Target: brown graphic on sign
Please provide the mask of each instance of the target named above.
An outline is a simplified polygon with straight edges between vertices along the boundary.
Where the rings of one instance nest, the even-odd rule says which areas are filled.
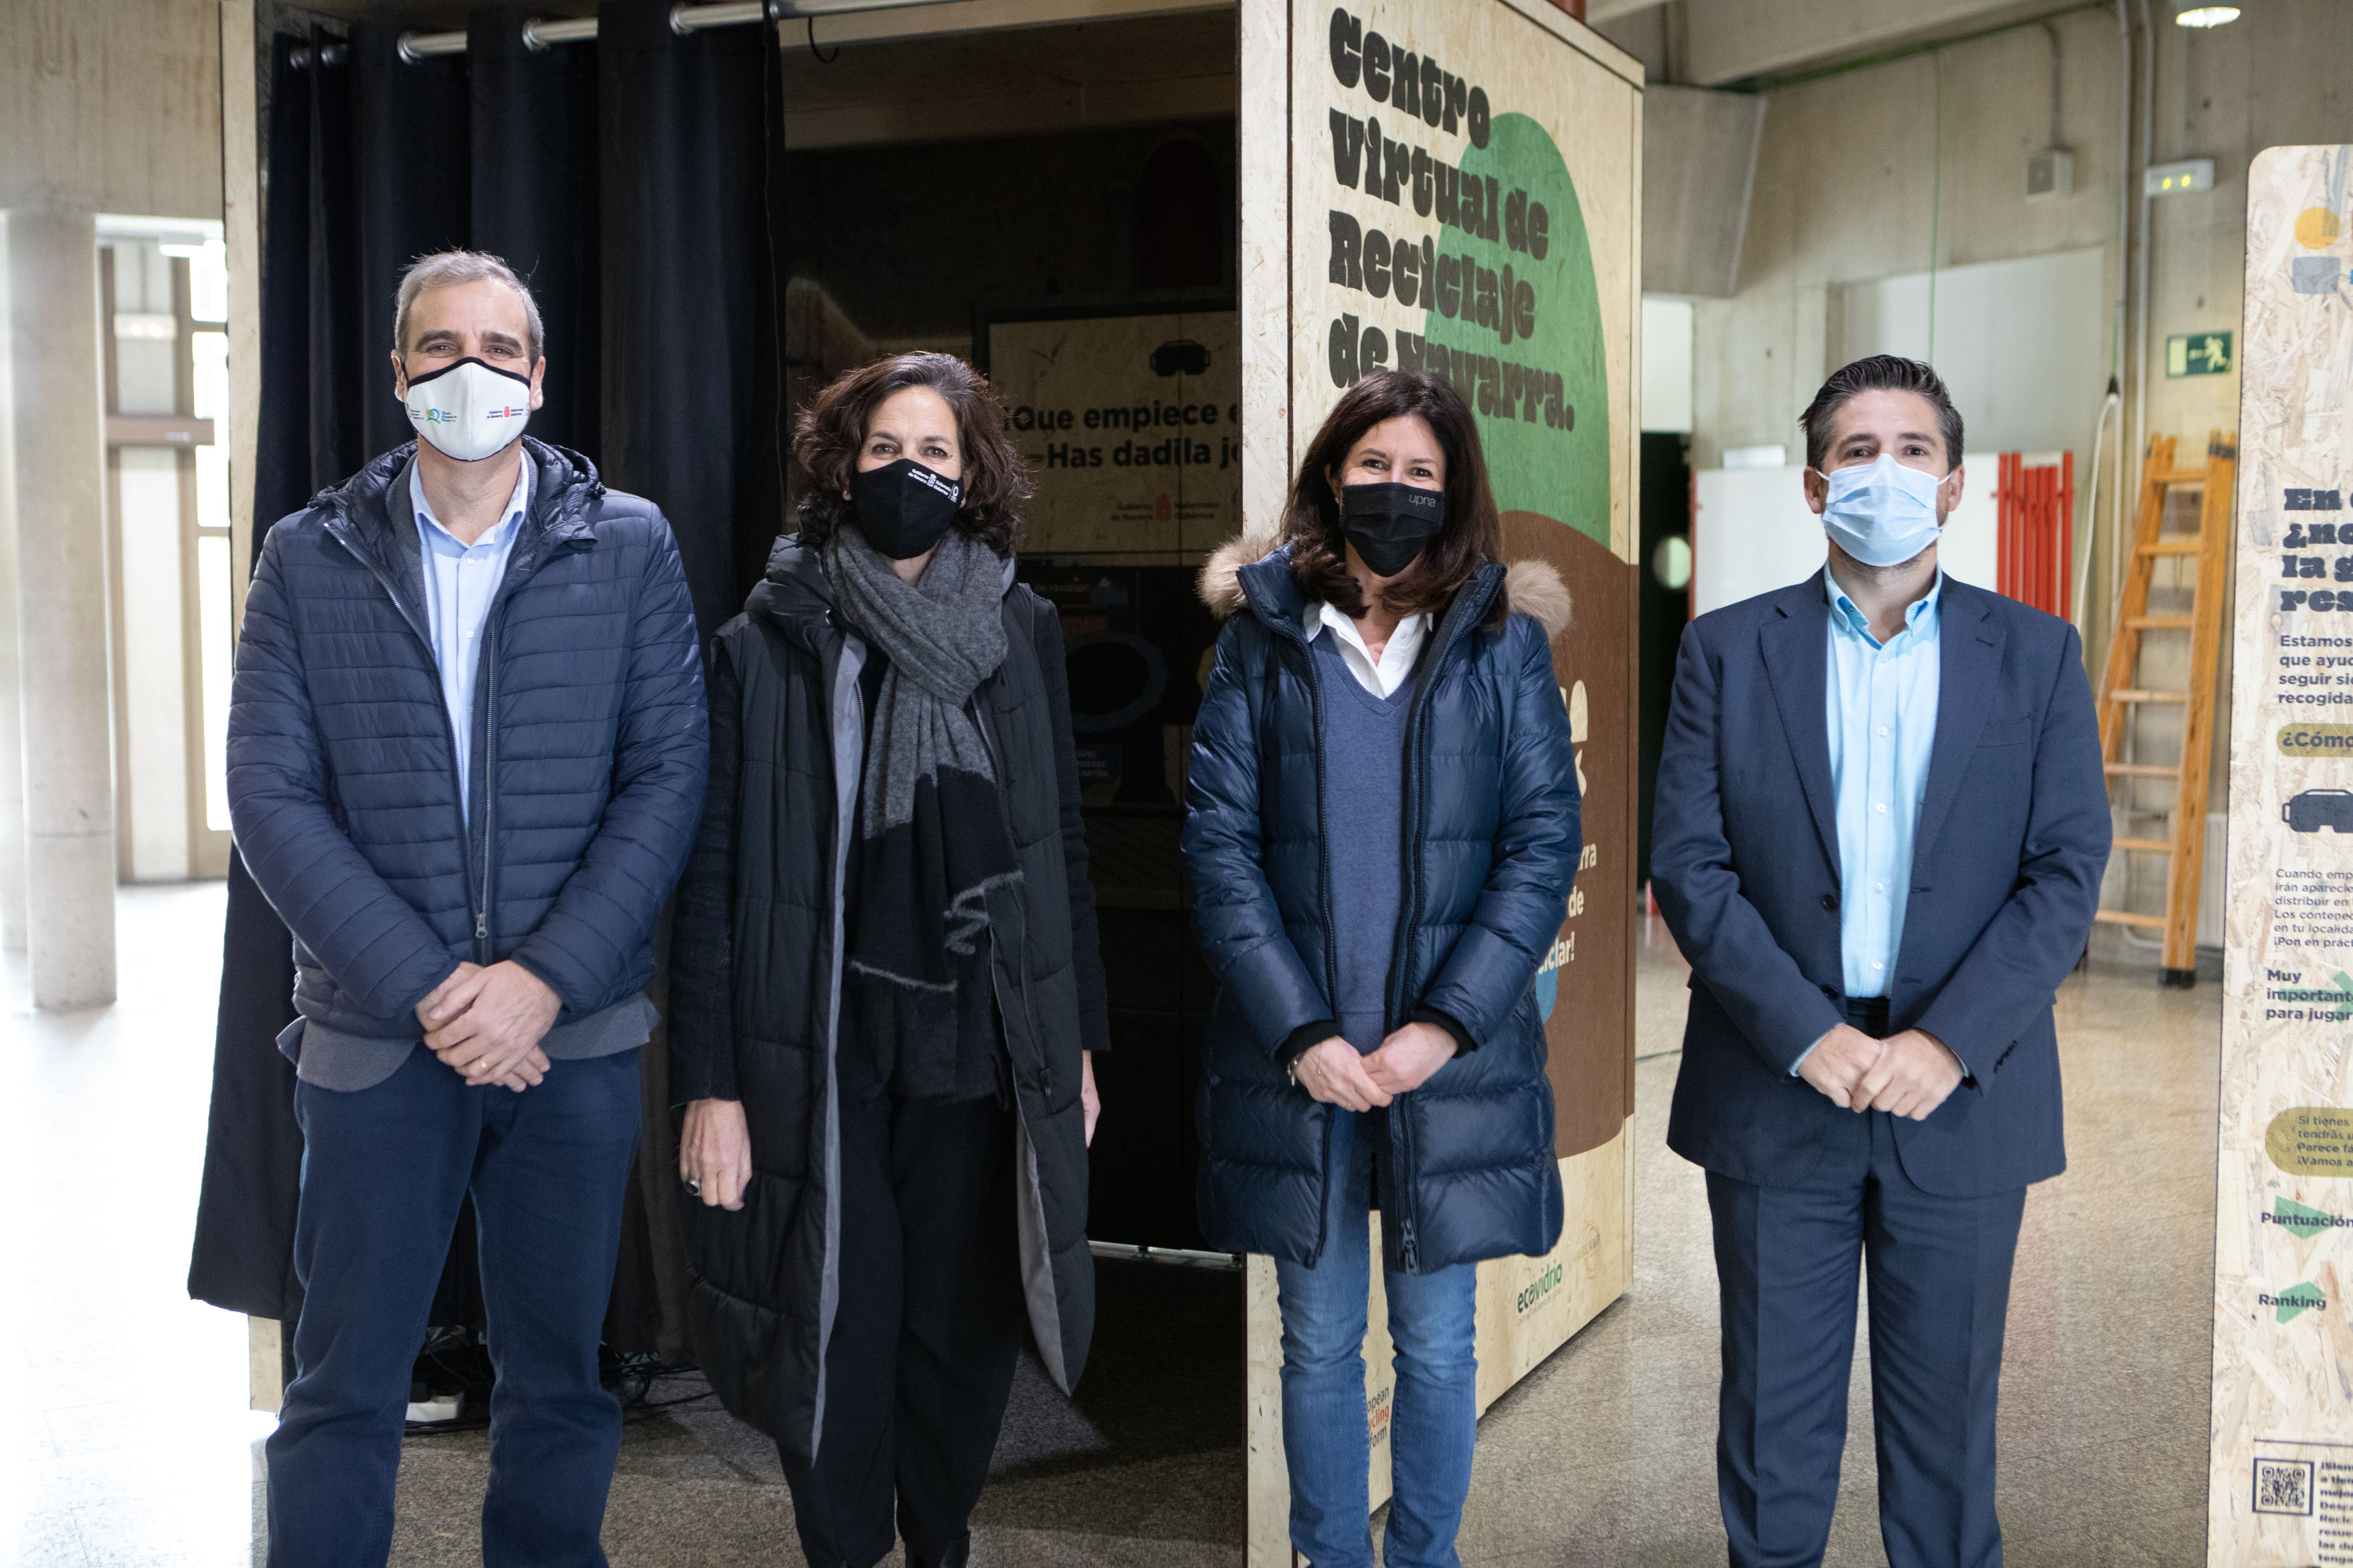
[[[1584,848],[1564,924],[1536,978],[1540,1007],[1546,1003],[1549,1072],[1556,1106],[1556,1152],[1563,1159],[1600,1146],[1620,1134],[1632,1111],[1631,951],[1630,939],[1635,820],[1635,669],[1632,654],[1636,586],[1634,569],[1586,534],[1535,512],[1510,511],[1503,518],[1506,561],[1544,560],[1559,571],[1573,605],[1569,625],[1552,643],[1556,669],[1576,736]]]

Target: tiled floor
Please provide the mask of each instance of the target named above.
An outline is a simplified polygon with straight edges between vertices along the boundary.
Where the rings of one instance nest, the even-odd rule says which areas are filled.
[[[0,1295],[0,1565],[241,1565],[258,1561],[259,1443],[269,1420],[247,1412],[243,1321],[185,1300],[183,1282],[204,1127],[221,907],[216,886],[128,890],[120,903],[125,999],[105,1012],[35,1016],[24,1002],[21,962],[0,970],[0,1089],[8,1111],[0,1152],[11,1266]],[[2004,1396],[2002,1510],[2012,1568],[2201,1563],[2218,987],[2159,993],[2146,964],[2106,948],[2059,999],[2073,1164],[2031,1194],[2012,1303]],[[1652,923],[1640,970],[1637,1267],[1634,1290],[1497,1405],[1484,1423],[1461,1548],[1469,1564],[1712,1568],[1724,1561],[1714,1501],[1715,1299],[1701,1176],[1660,1142],[1683,1001],[1682,967]],[[1238,1314],[1214,1279],[1106,1273],[1103,1350],[1076,1409],[1027,1378],[977,1521],[976,1561],[989,1564],[1239,1565],[1242,1523]],[[705,1402],[659,1414],[629,1427],[606,1531],[616,1565],[799,1564],[773,1449]],[[473,1563],[485,1445],[471,1435],[412,1442],[404,1459],[396,1565]],[[1859,1358],[1843,1494],[1829,1563],[1879,1565],[1867,1387]]]

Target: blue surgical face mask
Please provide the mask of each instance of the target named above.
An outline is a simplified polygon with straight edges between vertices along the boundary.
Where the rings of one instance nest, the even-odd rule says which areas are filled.
[[[1885,568],[1909,561],[1937,542],[1940,533],[1936,505],[1940,478],[1900,464],[1893,455],[1883,454],[1873,464],[1832,469],[1825,475],[1829,495],[1822,515],[1827,532],[1850,556],[1865,564]]]

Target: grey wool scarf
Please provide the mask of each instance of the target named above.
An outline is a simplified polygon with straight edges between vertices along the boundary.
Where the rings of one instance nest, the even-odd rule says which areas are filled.
[[[913,818],[916,784],[949,765],[993,781],[995,774],[987,746],[965,708],[980,683],[1000,667],[1008,650],[1001,616],[1002,561],[978,542],[953,530],[943,538],[922,577],[913,585],[903,581],[854,524],[844,522],[827,544],[826,563],[846,620],[889,659],[867,748],[861,832],[870,838]]]
[[[947,533],[916,584],[903,582],[854,524],[844,521],[825,546],[824,563],[843,619],[887,660],[868,735],[862,773],[856,913],[846,966],[856,985],[854,1032],[895,1091],[913,1099],[973,1092],[993,1057],[995,1028],[987,943],[989,894],[1020,877],[999,791],[1003,784],[971,709],[976,690],[1001,667],[1008,650],[1002,614],[1003,561],[959,531]]]

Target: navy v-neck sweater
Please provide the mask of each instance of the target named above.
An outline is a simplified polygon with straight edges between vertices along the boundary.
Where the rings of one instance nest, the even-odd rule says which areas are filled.
[[[1338,991],[1331,999],[1343,1037],[1363,1053],[1378,1048],[1386,1032],[1386,1003],[1400,912],[1404,857],[1403,797],[1406,723],[1415,682],[1409,679],[1385,700],[1367,691],[1347,667],[1333,633],[1325,629],[1313,643],[1324,700],[1324,805]]]

